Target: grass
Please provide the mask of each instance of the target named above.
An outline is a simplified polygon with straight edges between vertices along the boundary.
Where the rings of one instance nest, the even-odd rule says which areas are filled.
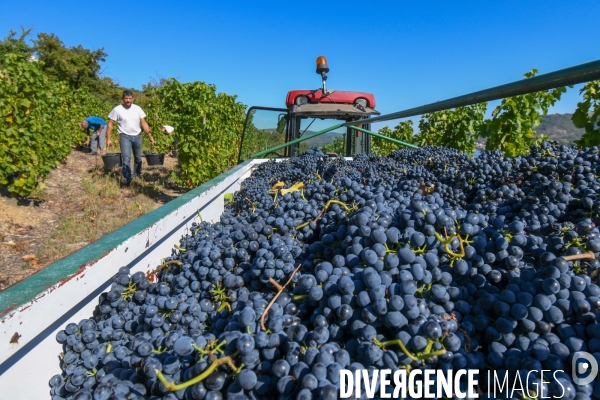
[[[28,197],[29,198],[35,200],[44,201],[48,199],[48,194],[45,188],[40,188],[40,186],[37,186],[31,193]]]
[[[0,266],[0,291],[44,267],[77,251],[107,234],[186,192],[187,188],[177,187],[171,175],[178,167],[175,159],[167,156],[164,166],[142,166],[142,178],[134,180],[130,186],[122,187],[119,168],[110,173],[104,172],[102,160],[97,156],[91,157],[74,151],[58,169],[52,172],[46,182],[46,188],[42,185],[28,198],[10,202],[10,207],[29,207],[25,213],[22,208],[13,219],[12,213],[0,213]],[[20,221],[18,227],[13,229],[11,224],[16,217]],[[118,152],[119,146],[112,146],[109,151]]]
[[[88,196],[107,200],[116,199],[120,196],[120,191],[119,182],[114,175],[96,175],[82,180],[82,185],[84,190]]]
[[[84,195],[81,200],[81,211],[77,213],[72,213],[59,218],[57,227],[42,246],[39,253],[41,261],[45,264],[58,260],[86,245],[115,230],[129,222],[155,209],[159,205],[145,194],[149,189],[141,182],[134,182],[129,188],[121,188],[120,183],[120,177],[116,174],[101,174],[97,173],[83,179],[82,184]]]
[[[17,241],[19,242],[15,242],[12,246],[12,249],[14,252],[21,253],[26,251],[29,247],[29,242],[25,241]]]

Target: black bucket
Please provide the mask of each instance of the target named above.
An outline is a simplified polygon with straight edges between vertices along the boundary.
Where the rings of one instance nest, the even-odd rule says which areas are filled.
[[[148,165],[150,166],[159,165],[163,165],[164,163],[164,158],[165,154],[163,153],[153,153],[147,152],[149,153],[145,153],[146,160]]]
[[[105,170],[109,171],[116,167],[117,167],[122,165],[121,153],[108,153],[102,156]]]
[[[83,153],[91,153],[92,151],[91,147],[83,145],[80,148]]]

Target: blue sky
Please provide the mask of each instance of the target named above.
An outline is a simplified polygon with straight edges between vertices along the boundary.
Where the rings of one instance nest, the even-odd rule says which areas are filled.
[[[80,44],[91,49],[103,47],[109,56],[104,66],[104,73],[126,86],[139,88],[152,77],[174,77],[182,81],[200,80],[218,85],[216,90],[238,95],[239,100],[248,105],[283,106],[287,90],[316,88],[321,84],[314,65],[317,55],[326,55],[330,68],[328,84],[329,89],[367,91],[375,94],[378,110],[384,113],[393,112],[520,79],[526,71],[536,67],[542,73],[600,59],[600,1],[503,1],[421,2],[309,1],[298,2],[184,1],[107,1],[99,2],[31,0],[26,2],[4,2],[0,16],[0,35],[5,36],[9,29],[32,26],[35,32],[54,32],[69,46]],[[573,112],[579,97],[576,88],[570,90],[552,112]]]

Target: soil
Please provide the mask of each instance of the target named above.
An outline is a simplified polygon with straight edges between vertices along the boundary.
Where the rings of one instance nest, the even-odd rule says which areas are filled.
[[[177,159],[165,155],[164,166],[150,167],[143,160],[142,179],[136,180],[129,186],[122,185],[118,170],[108,173],[104,171],[101,157],[73,151],[64,162],[51,172],[45,182],[45,189],[33,194],[32,198],[15,198],[3,192],[0,198],[0,291],[10,286],[61,258],[65,257],[113,230],[179,196],[187,190],[174,185],[170,175],[177,165]]]

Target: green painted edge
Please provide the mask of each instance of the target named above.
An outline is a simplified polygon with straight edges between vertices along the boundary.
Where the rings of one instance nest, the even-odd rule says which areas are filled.
[[[382,139],[388,141],[398,144],[403,145],[403,146],[415,149],[419,149],[419,147],[415,145],[393,138],[368,130],[354,126],[352,126],[351,129],[357,130],[365,133]]]
[[[148,228],[191,200],[213,187],[252,162],[254,160],[248,160],[225,172],[147,214],[112,232],[72,254],[52,264],[0,293],[0,318],[4,316],[21,306],[31,301],[44,292],[79,271],[80,267],[99,259],[131,237]]]

